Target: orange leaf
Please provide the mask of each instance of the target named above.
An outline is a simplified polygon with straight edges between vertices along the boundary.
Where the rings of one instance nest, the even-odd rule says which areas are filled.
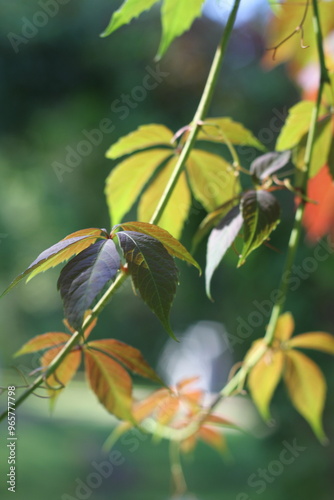
[[[170,393],[168,389],[161,389],[156,391],[147,398],[145,400],[137,402],[134,406],[133,411],[133,415],[137,422],[140,422],[152,414],[155,409],[156,409],[160,402],[169,397]]]
[[[278,320],[275,332],[275,338],[281,341],[282,342],[287,341],[291,336],[295,328],[295,325],[293,317],[291,313],[287,312],[280,316]]]
[[[94,348],[102,351],[109,355],[113,356],[130,370],[144,377],[146,377],[159,383],[163,384],[160,378],[144,359],[140,351],[120,341],[113,339],[105,339],[91,342],[88,344],[90,348]]]
[[[328,333],[322,332],[309,332],[297,336],[291,339],[288,344],[289,347],[305,348],[319,350],[334,355],[334,336]]]
[[[70,335],[60,332],[49,332],[35,337],[30,340],[19,349],[14,355],[16,357],[25,354],[34,352],[48,348],[54,347],[60,344],[66,343],[69,339]]]
[[[131,411],[131,405],[132,381],[126,370],[108,356],[97,351],[93,351],[85,350],[85,356],[86,374],[91,387],[97,396],[100,402],[104,405],[107,410],[121,419],[132,420]]]
[[[47,385],[49,385],[48,392],[51,397],[51,407],[53,406],[56,399],[62,389],[59,388],[60,385],[66,386],[76,373],[80,365],[81,359],[81,351],[78,349],[70,352],[65,358],[55,372],[46,379]],[[40,361],[42,367],[47,368],[53,360],[63,348],[62,346],[53,348],[44,353]],[[56,388],[56,390],[52,390],[52,386]]]
[[[286,352],[287,365],[287,369],[284,376],[285,381],[291,401],[299,413],[308,421],[316,435],[322,441],[326,440],[322,425],[322,415],[326,394],[326,383],[323,375],[319,368],[310,358],[299,352],[292,350]]]
[[[226,442],[224,436],[219,432],[221,431],[216,430],[203,426],[199,430],[198,434],[199,438],[205,442],[212,447],[216,449],[221,452],[223,452],[226,448]]]
[[[327,166],[324,166],[316,176],[309,180],[307,194],[308,198],[315,201],[317,203],[307,203],[305,209],[303,223],[306,229],[309,241],[314,243],[324,235],[330,232],[334,237],[334,183]]]
[[[200,377],[198,376],[194,376],[181,380],[178,384],[177,382],[176,388],[177,386],[178,391],[182,391],[184,387],[191,384],[195,382],[198,382]]]
[[[275,390],[280,380],[282,373],[284,362],[284,355],[282,351],[268,351],[254,367],[251,371],[248,379],[248,383],[253,400],[263,418],[266,420],[270,419],[270,415],[269,406]]]
[[[162,425],[166,425],[170,423],[173,419],[177,413],[180,405],[180,401],[177,397],[170,395],[169,397],[162,401],[159,405],[155,414],[155,418],[158,423]]]

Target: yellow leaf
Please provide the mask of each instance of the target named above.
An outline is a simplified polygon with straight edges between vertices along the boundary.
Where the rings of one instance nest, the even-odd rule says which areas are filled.
[[[284,377],[285,383],[287,387],[290,398],[294,406],[297,410],[308,422],[311,426],[319,440],[324,441],[326,440],[322,425],[322,416],[326,394],[326,383],[323,375],[320,369],[313,361],[303,354],[296,351],[292,350],[286,352],[287,368]]]
[[[334,355],[334,336],[328,333],[322,332],[309,332],[297,336],[293,338],[288,342],[288,346],[295,348],[295,347],[300,348],[314,349],[326,352]]]
[[[282,342],[287,341],[291,336],[295,328],[295,325],[293,317],[291,313],[287,312],[280,316],[278,320],[275,332],[275,338]]]
[[[223,204],[235,196],[240,192],[240,185],[232,166],[224,159],[214,154],[199,150],[193,150],[187,162],[187,172],[189,177],[189,181],[195,198],[201,203],[208,212],[212,212],[219,206]]]
[[[30,353],[64,344],[70,339],[70,335],[60,332],[49,332],[35,337],[31,339],[26,343],[15,353],[15,357],[25,354]]]
[[[106,153],[106,157],[110,159],[115,159],[133,152],[150,147],[161,145],[166,145],[171,146],[171,141],[173,137],[173,133],[165,126],[158,124],[148,124],[140,127],[136,130],[127,135],[122,137],[114,144],[110,147]]]
[[[179,239],[183,228],[184,223],[187,218],[191,202],[190,192],[187,183],[184,171],[180,177],[161,218],[158,225],[172,234],[175,238]],[[138,217],[140,221],[148,222],[151,218],[156,207],[167,185],[178,158],[174,156],[152,182],[142,196],[138,209]]]
[[[269,405],[275,390],[281,378],[284,365],[284,355],[282,351],[268,351],[254,367],[251,371],[248,379],[248,383],[253,400],[263,418],[266,420],[270,419]]]
[[[142,190],[158,166],[171,155],[171,150],[165,149],[156,149],[135,154],[118,164],[111,172],[106,180],[105,194],[107,199],[112,224],[117,224],[122,221],[123,216],[128,212],[137,199]]]

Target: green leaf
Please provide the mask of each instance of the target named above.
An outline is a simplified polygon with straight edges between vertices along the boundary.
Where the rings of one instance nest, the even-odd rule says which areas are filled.
[[[299,143],[303,137],[308,131],[310,126],[312,114],[315,104],[313,101],[301,101],[290,108],[288,116],[284,125],[278,137],[276,144],[276,151],[282,151],[291,149]],[[319,114],[326,114],[326,109],[322,106]]]
[[[232,244],[242,227],[243,221],[239,206],[234,206],[220,222],[216,228],[212,231],[208,240],[207,253],[207,260],[205,273],[206,281],[206,292],[209,298],[211,298],[210,287],[212,275],[228,249]]]
[[[315,363],[305,355],[296,351],[292,350],[286,352],[287,364],[287,368],[284,377],[290,398],[297,411],[309,422],[319,440],[324,441],[326,440],[322,425],[322,416],[326,394],[326,383],[323,374]]]
[[[270,415],[269,406],[275,390],[281,378],[284,365],[284,356],[283,352],[279,350],[280,351],[268,351],[258,362],[252,369],[248,378],[248,383],[252,398],[264,420],[270,420]]]
[[[196,261],[181,243],[173,237],[170,233],[158,226],[143,222],[128,222],[120,224],[120,225],[124,230],[135,231],[151,236],[155,238],[162,243],[170,255],[172,255],[193,265],[201,272],[201,269],[199,265]]]
[[[190,185],[195,198],[201,203],[208,212],[211,212],[224,203],[235,196],[240,190],[240,185],[238,177],[236,177],[233,167],[225,160],[218,155],[195,149],[191,153],[187,162],[186,168],[189,178]]]
[[[328,333],[324,332],[310,332],[295,336],[288,342],[288,346],[292,348],[298,348],[313,349],[325,352],[334,355],[334,336]]]
[[[105,37],[109,35],[120,27],[124,25],[129,23],[132,19],[137,17],[143,12],[151,8],[158,0],[126,0],[118,10],[114,12],[108,25],[106,29],[100,36]]]
[[[182,172],[161,218],[158,225],[171,233],[175,238],[179,239],[185,222],[187,219],[191,203],[191,195],[188,186],[185,173]],[[150,221],[156,207],[164,192],[171,175],[173,171],[178,158],[174,156],[167,164],[157,175],[141,197],[138,209],[138,219],[146,222]]]
[[[25,271],[15,278],[8,288],[4,291],[2,295],[6,294],[10,290],[20,282],[23,278],[28,276],[27,282],[38,274],[47,270],[65,261],[78,254],[96,242],[97,239],[106,239],[108,235],[106,234],[105,230],[94,228],[81,230],[71,234],[65,238],[41,253],[35,260]]]
[[[200,131],[197,136],[197,140],[204,140],[214,142],[226,143],[227,141],[236,145],[244,145],[251,146],[260,150],[265,151],[266,147],[255,137],[251,131],[247,129],[241,124],[232,120],[231,118],[225,117],[219,117],[215,118],[210,118],[206,120],[202,126]]]
[[[145,360],[139,350],[120,341],[113,339],[104,339],[102,340],[92,341],[87,344],[90,349],[96,349],[104,352],[104,353],[113,357],[122,363],[125,367],[133,372],[150,379],[160,384],[164,384],[161,379]]]
[[[116,224],[120,222],[125,214],[129,211],[137,199],[144,187],[159,165],[171,155],[171,151],[166,149],[156,149],[154,150],[137,153],[117,165],[106,179],[106,184],[105,193],[112,223]]]
[[[162,8],[162,22],[163,32],[161,42],[158,51],[158,58],[161,58],[164,54],[173,40],[190,28],[195,18],[200,17],[204,0],[184,0],[164,0]]]
[[[313,148],[309,176],[311,178],[315,176],[323,166],[327,164],[329,158],[331,146],[333,141],[333,123],[331,117],[327,117],[317,124],[317,126]],[[305,134],[293,152],[293,162],[300,170],[304,170],[305,167],[304,162],[307,139],[307,134]]]
[[[147,235],[132,231],[126,231],[117,233],[118,238],[126,260],[135,288],[138,289],[143,300],[158,317],[168,333],[175,339],[169,323],[169,312],[176,292],[176,288],[178,281],[178,272],[173,259],[162,244],[158,240]]]
[[[126,370],[105,354],[96,351],[85,349],[85,357],[86,375],[92,389],[97,396],[100,402],[104,405],[107,410],[121,419],[132,420],[131,410],[132,400],[131,394],[132,392],[132,382],[130,377]]]
[[[110,147],[106,153],[106,157],[110,159],[115,159],[133,152],[155,146],[164,145],[171,147],[171,142],[174,134],[165,126],[158,124],[149,124],[141,126],[136,130],[127,135],[122,137],[114,144]]]
[[[16,357],[25,354],[39,351],[45,349],[57,346],[65,343],[70,339],[70,335],[60,332],[50,332],[40,335],[36,336],[23,345],[14,355]]]
[[[244,243],[241,255],[239,259],[238,266],[239,268],[244,263],[247,257],[252,251],[258,247],[268,238],[270,234],[276,227],[280,220],[280,207],[275,197],[267,191],[261,190],[249,191],[244,194],[241,200],[241,210],[244,221]]]

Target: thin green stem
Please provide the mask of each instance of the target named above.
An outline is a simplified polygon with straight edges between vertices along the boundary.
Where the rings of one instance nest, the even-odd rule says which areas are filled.
[[[214,92],[222,62],[226,49],[234,24],[239,6],[241,0],[235,0],[234,5],[225,28],[223,36],[215,55],[210,71],[204,91],[194,118],[192,128],[171,178],[152,218],[151,223],[157,224],[166,206],[171,195],[188,156],[194,144],[201,122],[206,115],[208,109]],[[109,301],[117,289],[118,289],[128,276],[126,273],[121,273],[111,285],[93,309],[90,314],[86,317],[81,329],[73,334],[71,338],[42,374],[38,377],[16,401],[16,408],[46,380],[56,370],[73,347],[78,344],[85,330],[100,313]],[[7,417],[7,410],[0,415],[0,422]]]
[[[184,167],[190,153],[195,143],[197,135],[201,127],[202,122],[206,117],[218,79],[221,67],[229,40],[232,32],[241,0],[235,0],[220,42],[217,48],[211,67],[203,93],[192,123],[189,135],[187,139],[167,185],[152,217],[150,222],[153,224],[158,224],[160,219],[171,196]]]
[[[170,452],[171,472],[175,490],[175,494],[180,496],[185,494],[187,490],[187,487],[182,467],[180,453],[180,446],[178,442],[172,441],[170,443]]]

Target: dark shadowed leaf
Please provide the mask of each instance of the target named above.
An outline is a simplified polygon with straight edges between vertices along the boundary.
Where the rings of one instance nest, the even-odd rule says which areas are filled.
[[[268,238],[270,234],[276,227],[280,219],[280,207],[275,197],[269,192],[262,190],[246,191],[241,200],[241,210],[244,221],[244,243],[241,256],[239,257],[238,267],[244,263],[247,257],[253,250],[259,246]]]
[[[86,375],[92,389],[97,396],[100,402],[104,405],[107,410],[121,419],[132,420],[131,411],[131,406],[132,400],[131,396],[132,390],[132,382],[130,377],[126,370],[108,356],[95,350],[85,350],[85,357]]]
[[[175,339],[169,323],[169,314],[172,302],[176,292],[176,288],[178,280],[178,272],[173,259],[162,244],[156,239],[148,235],[132,231],[126,231],[117,233],[119,241],[129,268],[135,288],[139,290],[141,296],[144,301],[158,317],[169,334]]]
[[[89,348],[93,348],[102,351],[106,354],[110,355],[119,361],[131,371],[161,384],[162,382],[160,378],[145,360],[139,350],[120,341],[113,339],[104,339],[102,340],[93,341],[88,344]]]
[[[201,270],[199,265],[182,244],[176,239],[167,231],[158,226],[151,224],[143,222],[129,222],[120,224],[120,225],[124,230],[135,231],[151,236],[155,238],[161,242],[168,252],[168,253],[197,267],[200,272]]]
[[[104,37],[109,35],[120,27],[124,25],[129,23],[132,19],[137,17],[143,12],[151,7],[158,0],[125,0],[124,2],[118,10],[114,12],[108,25],[104,32],[99,36]]]
[[[291,156],[291,151],[285,151],[281,153],[279,152],[273,152],[267,153],[255,159],[252,163],[250,167],[250,173],[258,179],[263,180],[284,167],[289,161]]]
[[[242,226],[243,220],[239,206],[234,206],[221,221],[216,228],[212,230],[208,240],[207,253],[207,259],[205,275],[206,277],[206,293],[211,299],[210,287],[211,279],[214,272],[228,249],[234,241]]]
[[[96,298],[102,291],[107,283],[114,278],[120,267],[120,258],[114,243],[111,239],[103,241],[98,241],[69,262],[62,270],[58,281],[58,285],[64,305],[65,315],[71,326],[78,330],[81,327],[84,316],[86,310],[89,309]]]
[[[107,235],[104,230],[94,228],[90,228],[73,233],[54,245],[42,252],[28,268],[15,279],[3,293],[2,296],[11,289],[25,277],[28,275],[27,282],[41,272],[43,272],[61,263],[78,254],[91,245],[95,243],[97,239],[106,239]]]

